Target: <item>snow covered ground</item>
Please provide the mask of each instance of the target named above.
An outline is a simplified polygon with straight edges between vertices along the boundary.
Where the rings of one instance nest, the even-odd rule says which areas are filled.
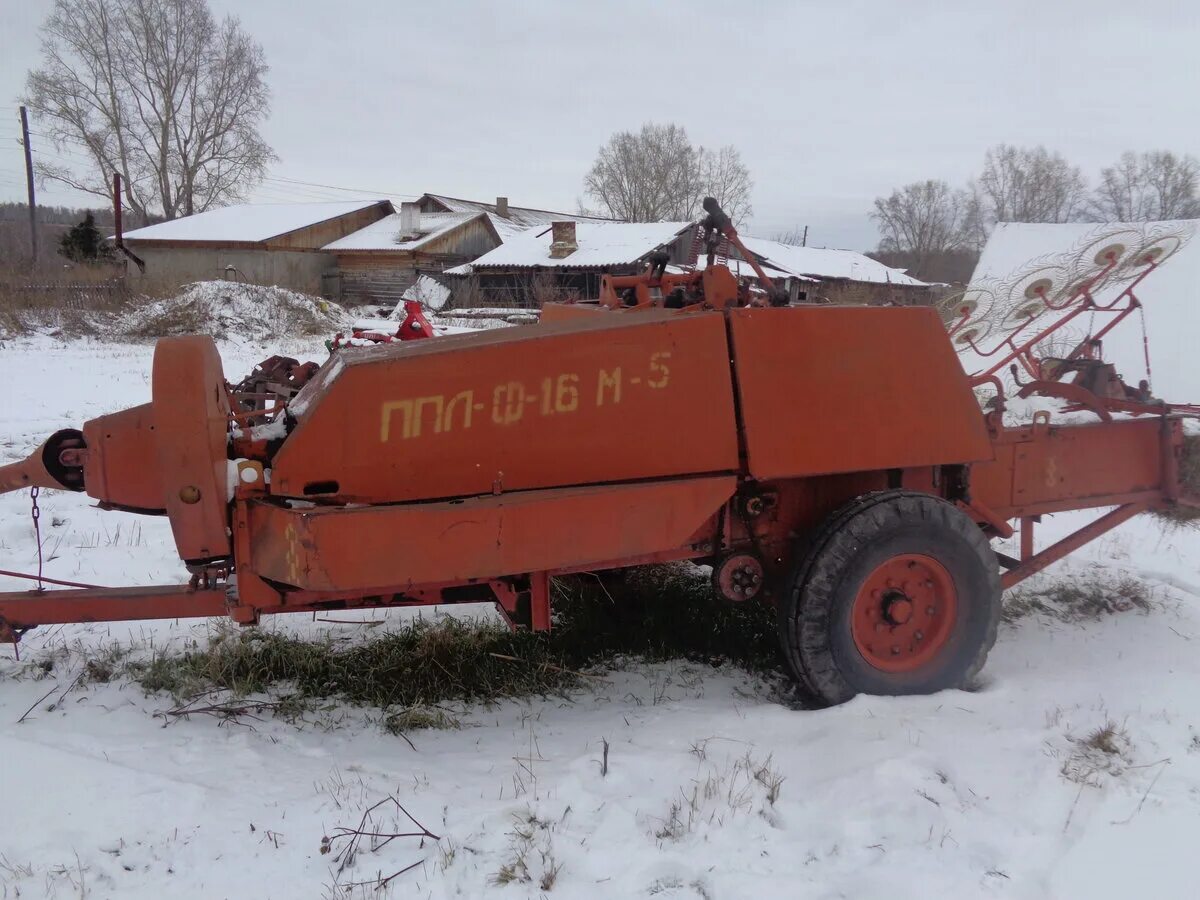
[[[900,699],[865,697],[831,710],[795,711],[778,705],[739,672],[682,664],[634,666],[571,696],[467,710],[462,730],[413,732],[411,745],[373,724],[369,711],[334,707],[300,727],[268,718],[245,728],[202,717],[170,722],[157,715],[173,704],[128,682],[74,684],[84,655],[117,643],[140,654],[205,638],[213,626],[170,622],[52,627],[28,635],[17,662],[10,647],[0,652],[0,897],[299,898],[333,896],[336,865],[321,839],[358,824],[369,807],[393,797],[435,838],[400,838],[372,853],[368,842],[340,883],[373,881],[414,865],[379,892],[365,884],[352,897],[859,897],[1182,898],[1196,895],[1190,854],[1200,832],[1200,537],[1139,518],[1049,571],[1041,580],[1136,577],[1148,586],[1155,607],[1076,624],[1029,618],[1003,628],[979,690]],[[0,461],[22,457],[53,430],[148,399],[151,346],[33,339],[0,347]],[[49,576],[107,585],[171,582],[184,577],[165,521],[95,511],[84,497],[46,492],[41,499]],[[26,494],[0,496],[0,567],[28,571],[36,562]],[[319,359],[325,354],[316,338],[297,345],[221,344],[228,375],[239,377],[269,352]],[[297,618],[264,626],[354,638],[364,629]],[[417,829],[389,802],[370,823],[382,832]],[[1083,739],[1111,721],[1116,727],[1110,754],[1087,746]],[[1045,524],[1038,541],[1051,541],[1086,517],[1057,516]],[[35,679],[33,665],[54,658],[52,673]],[[25,586],[0,578],[0,590]]]

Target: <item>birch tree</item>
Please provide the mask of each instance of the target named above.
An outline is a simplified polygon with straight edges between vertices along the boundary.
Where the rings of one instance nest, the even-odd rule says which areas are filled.
[[[144,219],[152,214],[170,219],[199,212],[240,198],[261,179],[274,156],[258,129],[269,112],[269,94],[265,79],[268,70],[261,46],[246,34],[235,17],[215,21],[206,0],[57,0],[42,27],[41,65],[28,73],[24,101],[34,113],[37,125],[60,150],[87,161],[75,164],[41,161],[37,166],[38,177],[103,197],[110,194],[112,172],[124,175],[124,204]]]

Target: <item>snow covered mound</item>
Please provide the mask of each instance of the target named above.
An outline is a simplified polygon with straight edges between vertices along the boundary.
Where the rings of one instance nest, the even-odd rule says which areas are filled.
[[[266,340],[289,336],[331,334],[348,327],[350,318],[337,304],[317,297],[272,286],[262,286],[224,281],[203,281],[188,285],[176,296],[147,304],[117,318],[109,329],[111,335],[146,338],[183,334],[208,334],[218,338],[238,338]]]

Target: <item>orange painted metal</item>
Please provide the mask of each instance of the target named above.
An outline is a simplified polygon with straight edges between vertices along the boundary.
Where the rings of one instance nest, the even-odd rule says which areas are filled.
[[[1072,509],[1085,509],[1131,502],[1163,502],[1165,489],[1163,444],[1175,430],[1183,428],[1179,419],[1150,418],[1064,426],[1042,425],[1005,429],[995,436],[996,460],[971,467],[971,495],[1003,518],[1010,519]]]
[[[1120,506],[1041,552],[1022,560],[1021,564],[1011,569],[1002,575],[1001,582],[1004,589],[1010,588],[1021,581],[1037,573],[1088,543],[1150,508],[1149,503],[1129,503]]]
[[[179,554],[183,560],[206,560],[230,555],[227,473],[227,447],[230,407],[219,356],[212,338],[197,336],[162,338],[155,347],[152,375],[152,407],[158,475]]]
[[[81,622],[206,617],[224,615],[226,608],[226,594],[224,589],[195,590],[185,585],[16,592],[4,594],[1,620],[7,627],[19,629],[35,625]]]
[[[605,308],[591,303],[545,303],[542,307],[539,320],[539,324],[549,324],[606,314]]]
[[[86,489],[89,495],[109,507],[162,512],[166,507],[151,403],[92,419],[84,425],[83,432],[88,454],[84,468]]]
[[[893,673],[913,671],[932,661],[948,642],[958,613],[957,590],[949,573],[941,563],[931,557],[920,554],[900,554],[884,561],[866,576],[858,590],[850,611],[851,634],[858,651],[869,664],[882,671]]]
[[[455,502],[296,510],[259,502],[250,506],[251,557],[248,564],[258,575],[281,584],[314,591],[402,590],[427,584],[457,582],[565,568],[678,548],[699,539],[703,527],[736,489],[735,479],[725,476],[619,485],[556,489],[477,497]]]
[[[60,481],[49,473],[44,462],[46,442],[23,460],[0,467],[0,494],[32,487],[61,488]]]
[[[728,311],[749,474],[764,479],[991,460],[992,449],[979,407],[935,310],[922,308],[798,307],[773,309],[737,309]]]
[[[680,294],[676,308],[685,308],[702,303],[706,309],[723,309],[737,305],[740,294],[738,281],[728,268],[720,265],[698,271],[681,274],[642,274],[622,276],[603,276],[598,297],[600,306],[616,311],[629,312],[663,308],[671,294]]]
[[[345,351],[300,392],[291,408],[299,423],[273,460],[272,494],[297,497],[320,496],[346,501],[378,503],[454,497],[561,486],[735,471],[738,465],[737,438],[724,320],[719,312],[685,316],[650,311],[640,316],[597,316],[372,349]]]

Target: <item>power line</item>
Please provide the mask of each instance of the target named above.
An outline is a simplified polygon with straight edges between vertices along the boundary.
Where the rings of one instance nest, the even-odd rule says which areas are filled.
[[[422,195],[415,195],[401,192],[361,189],[291,179],[280,176],[268,176],[272,180],[311,187],[324,188],[339,191],[372,195],[379,197],[399,197],[413,199],[417,199]]]

